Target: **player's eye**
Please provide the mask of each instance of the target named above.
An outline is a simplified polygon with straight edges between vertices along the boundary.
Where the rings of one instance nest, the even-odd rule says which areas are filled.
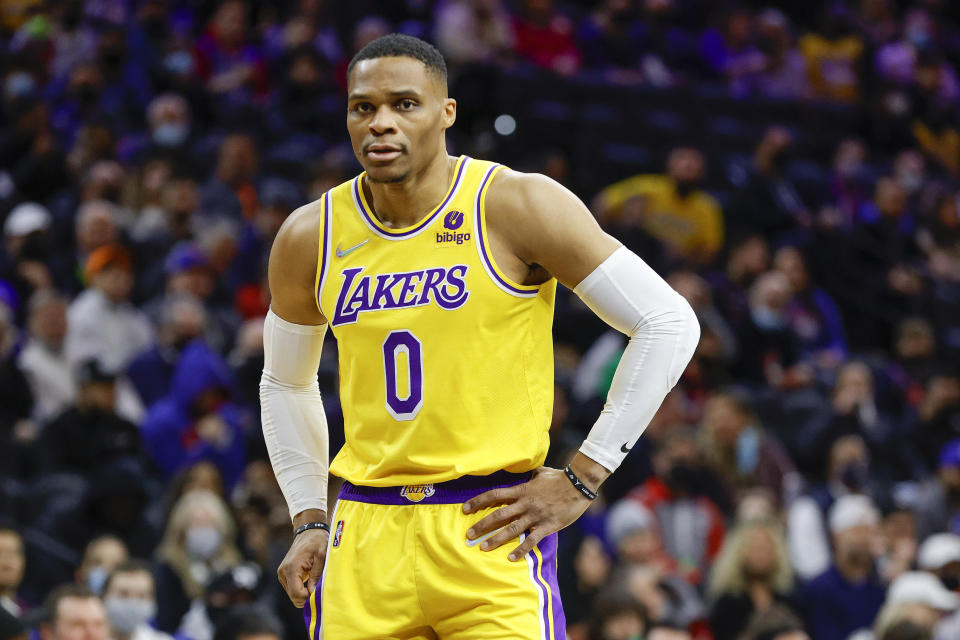
[[[405,111],[410,110],[416,106],[416,104],[413,100],[409,99],[403,99],[397,105],[400,110]]]
[[[367,102],[356,103],[353,107],[353,111],[360,113],[368,113],[372,111],[372,104]]]

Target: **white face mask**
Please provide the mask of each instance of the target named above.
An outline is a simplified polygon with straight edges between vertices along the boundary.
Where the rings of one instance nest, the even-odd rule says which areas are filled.
[[[129,598],[111,597],[104,600],[110,625],[118,634],[125,635],[131,634],[138,627],[146,624],[156,615],[156,605],[155,601],[136,598]]]
[[[190,555],[200,559],[209,560],[215,556],[221,545],[223,536],[220,531],[211,526],[195,526],[187,529],[185,540],[186,549]]]

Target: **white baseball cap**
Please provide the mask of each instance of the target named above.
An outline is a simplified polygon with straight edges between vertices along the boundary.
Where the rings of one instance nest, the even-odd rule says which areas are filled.
[[[4,235],[9,236],[25,236],[36,231],[47,229],[53,220],[48,210],[43,206],[33,202],[26,202],[18,205],[9,213],[4,224]]]
[[[878,525],[880,521],[879,512],[870,498],[863,495],[852,494],[839,497],[829,511],[829,528],[831,533],[837,533],[861,525]]]
[[[917,560],[919,568],[927,570],[936,570],[952,562],[960,562],[960,536],[953,533],[938,533],[930,536],[923,542],[918,551]]]
[[[893,581],[889,588],[886,600],[887,604],[922,604],[943,611],[953,611],[960,607],[960,596],[946,588],[939,579],[930,573],[919,571],[910,571],[902,574]]]
[[[606,520],[606,530],[609,538],[614,545],[618,544],[623,538],[638,531],[648,531],[655,528],[656,524],[653,513],[644,505],[637,501],[629,498],[624,498],[615,503],[608,513]]]

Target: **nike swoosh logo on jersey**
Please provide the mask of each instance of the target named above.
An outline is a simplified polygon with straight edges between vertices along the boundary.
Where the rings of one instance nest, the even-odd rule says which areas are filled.
[[[336,251],[336,257],[340,258],[344,257],[366,244],[370,240],[368,238],[353,246],[345,250],[341,250],[340,245],[337,246]]]
[[[621,447],[621,452],[626,453],[628,453],[632,448],[633,447],[629,448],[625,445],[628,443],[624,443]]]

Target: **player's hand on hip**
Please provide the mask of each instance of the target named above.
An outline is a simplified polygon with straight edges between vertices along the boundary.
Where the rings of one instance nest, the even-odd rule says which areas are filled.
[[[529,552],[545,537],[575,522],[589,506],[590,500],[583,496],[571,483],[562,470],[545,467],[539,467],[529,481],[512,487],[492,489],[463,504],[464,513],[472,513],[484,508],[499,505],[505,505],[480,520],[467,531],[467,540],[476,540],[495,532],[480,543],[481,550],[491,551],[527,533],[521,544],[510,552],[509,559],[515,561],[522,559]]]
[[[278,578],[288,596],[296,607],[301,608],[305,605],[311,593],[316,589],[321,577],[326,555],[329,532],[319,529],[313,529],[297,535],[278,569]]]

